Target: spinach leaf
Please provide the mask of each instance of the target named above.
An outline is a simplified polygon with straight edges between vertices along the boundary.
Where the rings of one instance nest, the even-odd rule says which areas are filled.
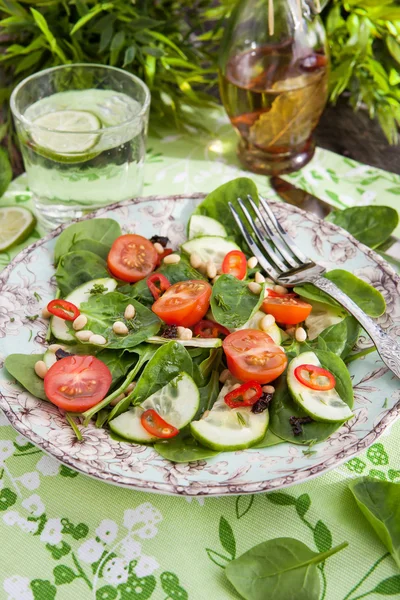
[[[360,330],[360,326],[355,318],[350,315],[338,323],[331,326],[322,331],[317,340],[318,347],[322,350],[327,350],[336,354],[344,360],[352,350],[358,338]]]
[[[97,295],[90,297],[88,301],[81,304],[80,311],[86,316],[88,320],[85,328],[96,334],[104,336],[107,341],[107,349],[127,349],[138,345],[149,337],[157,333],[161,325],[160,319],[150,310],[135,300],[131,300],[124,295],[118,292],[110,292],[103,295]],[[119,335],[114,332],[112,327],[115,321],[123,321],[127,326],[129,331],[127,335]],[[130,302],[135,308],[135,317],[129,321],[125,319],[124,314],[126,307]]]
[[[211,305],[212,314],[216,322],[228,328],[238,328],[245,324],[255,313],[261,305],[264,299],[264,285],[259,295],[254,294],[249,290],[247,281],[241,281],[234,276],[225,274],[220,276],[212,288]]]
[[[163,457],[173,462],[184,463],[211,458],[218,455],[220,452],[203,447],[193,437],[190,433],[190,430],[184,429],[178,435],[170,440],[157,442],[154,445],[154,449]]]
[[[400,484],[378,480],[366,477],[361,477],[351,481],[349,487],[355,498],[358,506],[382,542],[391,554],[397,565],[400,569]]]
[[[192,375],[192,361],[190,356],[185,347],[174,341],[169,342],[169,343],[159,347],[145,367],[131,395],[131,402],[136,405],[140,404],[148,397],[166,385],[182,371]]]
[[[252,446],[251,445],[251,449],[255,449],[269,447],[277,445],[285,442],[285,440],[281,438],[276,435],[268,428],[266,433],[263,439],[256,444]]]
[[[35,363],[40,360],[43,360],[43,354],[34,354],[30,355],[20,354],[10,354],[5,360],[4,366],[11,375],[29,392],[33,395],[43,400],[47,400],[44,390],[44,384],[42,379],[35,373],[34,368]]]
[[[269,597],[273,600],[286,600],[290,599],[303,600],[318,600],[320,592],[320,579],[316,565],[323,562],[332,555],[338,552],[347,546],[347,541],[325,552],[317,553],[308,548],[305,544],[293,538],[276,538],[262,543],[255,546],[236,559],[229,562],[225,569],[226,577],[245,600],[264,600]]]
[[[314,421],[302,425],[303,431],[301,435],[295,436],[289,421],[291,416],[300,417],[308,416],[292,398],[289,391],[285,372],[280,378],[270,406],[270,422],[269,427],[274,434],[286,441],[297,444],[308,444],[323,441],[343,425],[340,423],[327,423]],[[303,343],[301,347],[301,352],[312,350],[316,355],[322,366],[334,374],[336,381],[336,389],[341,398],[352,408],[354,399],[351,377],[342,359],[331,352],[312,348]]]
[[[88,251],[93,253],[99,256],[104,260],[106,260],[110,250],[109,246],[95,240],[89,239],[82,239],[72,244],[69,251],[72,252],[84,251]]]
[[[109,369],[111,373],[113,382],[114,383],[125,375],[130,368],[137,362],[137,358],[130,353],[122,351],[110,350],[105,349],[97,354],[97,358],[103,362]]]
[[[197,386],[205,386],[207,382],[210,375],[211,371],[217,369],[222,358],[222,350],[223,349],[219,348],[208,350],[206,357],[201,356],[194,358],[194,360],[192,356],[193,364],[193,378]]]
[[[106,218],[104,219],[93,219],[79,222],[71,225],[62,232],[58,238],[54,250],[54,256],[55,264],[57,264],[62,256],[72,250],[72,246],[78,242],[83,241],[89,241],[93,240],[107,246],[109,250],[115,239],[121,235],[121,230],[120,226],[115,220]]]
[[[342,210],[336,210],[330,213],[325,219],[341,227],[350,233],[358,240],[368,246],[374,248],[386,241],[397,226],[399,222],[399,217],[396,210],[387,206],[362,206],[358,207],[353,207]]]
[[[79,286],[88,281],[100,278],[106,278],[110,276],[107,267],[106,262],[100,257],[92,252],[86,251],[68,253],[62,256],[58,264],[55,275],[60,293],[62,298],[66,296]]]
[[[325,304],[337,308],[342,308],[340,304],[337,302],[329,295],[310,283],[305,283],[300,286],[295,286],[293,289],[294,292],[304,298],[313,302],[317,302],[321,304]]]
[[[218,396],[220,391],[219,380],[219,372],[214,369],[208,382],[205,386],[199,388],[199,393],[200,397],[199,408],[193,420],[199,420],[206,410],[211,410]]]
[[[258,192],[255,184],[250,178],[240,177],[232,180],[220,186],[209,194],[196,208],[193,214],[205,215],[213,218],[223,224],[227,232],[228,236],[232,236],[239,245],[243,246],[243,238],[229,209],[228,202],[232,203],[239,213],[242,213],[238,203],[238,198],[242,198],[242,200],[246,200],[248,194],[250,194],[257,205],[259,204]],[[252,217],[256,217],[251,209]]]

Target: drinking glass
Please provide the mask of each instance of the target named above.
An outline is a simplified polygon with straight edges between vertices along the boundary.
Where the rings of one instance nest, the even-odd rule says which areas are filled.
[[[126,200],[140,194],[142,190],[150,96],[147,86],[138,78],[123,70],[108,66],[88,64],[71,64],[44,70],[25,79],[14,89],[10,101],[28,179],[39,221],[45,228],[50,229],[79,217],[88,212],[114,202]]]

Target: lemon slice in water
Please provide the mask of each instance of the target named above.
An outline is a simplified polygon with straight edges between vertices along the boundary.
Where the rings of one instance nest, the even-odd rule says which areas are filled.
[[[88,111],[70,110],[55,111],[41,116],[34,121],[31,135],[35,144],[57,155],[81,155],[93,148],[99,138],[98,134],[88,132],[95,131],[101,128],[101,123],[97,116]]]
[[[35,226],[36,220],[32,213],[26,208],[15,206],[0,207],[0,251],[3,251],[15,244],[24,241],[29,235]]]

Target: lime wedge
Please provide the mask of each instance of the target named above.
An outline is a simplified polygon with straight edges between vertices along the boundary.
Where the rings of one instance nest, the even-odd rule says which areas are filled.
[[[97,143],[98,135],[86,132],[95,131],[101,128],[101,123],[97,116],[87,111],[71,110],[60,110],[43,115],[35,120],[31,135],[35,144],[58,155],[73,154],[77,154],[81,155],[91,149]],[[56,131],[60,131],[59,135]]]
[[[0,207],[0,251],[4,251],[13,245],[24,241],[29,235],[34,228],[36,220],[32,213],[26,208],[14,206]]]

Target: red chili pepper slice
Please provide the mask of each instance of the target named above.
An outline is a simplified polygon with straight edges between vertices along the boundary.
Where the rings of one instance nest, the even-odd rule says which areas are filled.
[[[297,294],[293,293],[284,294],[280,294],[271,289],[268,288],[267,290],[268,294],[269,297],[280,298],[287,298],[287,299],[291,298],[298,297]]]
[[[169,255],[173,253],[173,250],[170,248],[166,248],[163,252],[163,253],[158,255],[157,264],[156,262],[156,267],[160,266],[164,258]]]
[[[229,330],[223,326],[217,323],[210,320],[201,320],[195,325],[194,330],[194,335],[203,338],[217,338],[221,336],[225,337],[230,334]]]
[[[252,406],[262,395],[262,388],[260,384],[254,381],[250,381],[243,384],[239,387],[233,390],[226,395],[224,399],[225,403],[231,408],[236,408],[246,406]]]
[[[159,273],[154,273],[147,278],[147,284],[151,293],[156,301],[162,294],[164,292],[172,285],[167,278],[163,275]]]
[[[80,314],[80,310],[72,303],[68,301],[61,299],[54,299],[48,303],[47,308],[48,311],[55,316],[67,321],[74,321]]]
[[[245,278],[247,269],[247,262],[246,257],[244,253],[238,250],[233,250],[226,254],[223,261],[222,266],[222,272],[226,274],[230,274],[241,280]]]
[[[151,435],[155,436],[159,438],[166,439],[176,436],[179,432],[179,430],[162,419],[155,410],[151,409],[147,409],[141,416],[141,423],[145,430]]]
[[[327,391],[334,388],[336,384],[336,380],[333,374],[324,368],[309,364],[303,364],[294,369],[294,374],[298,381],[311,389],[321,391]]]

